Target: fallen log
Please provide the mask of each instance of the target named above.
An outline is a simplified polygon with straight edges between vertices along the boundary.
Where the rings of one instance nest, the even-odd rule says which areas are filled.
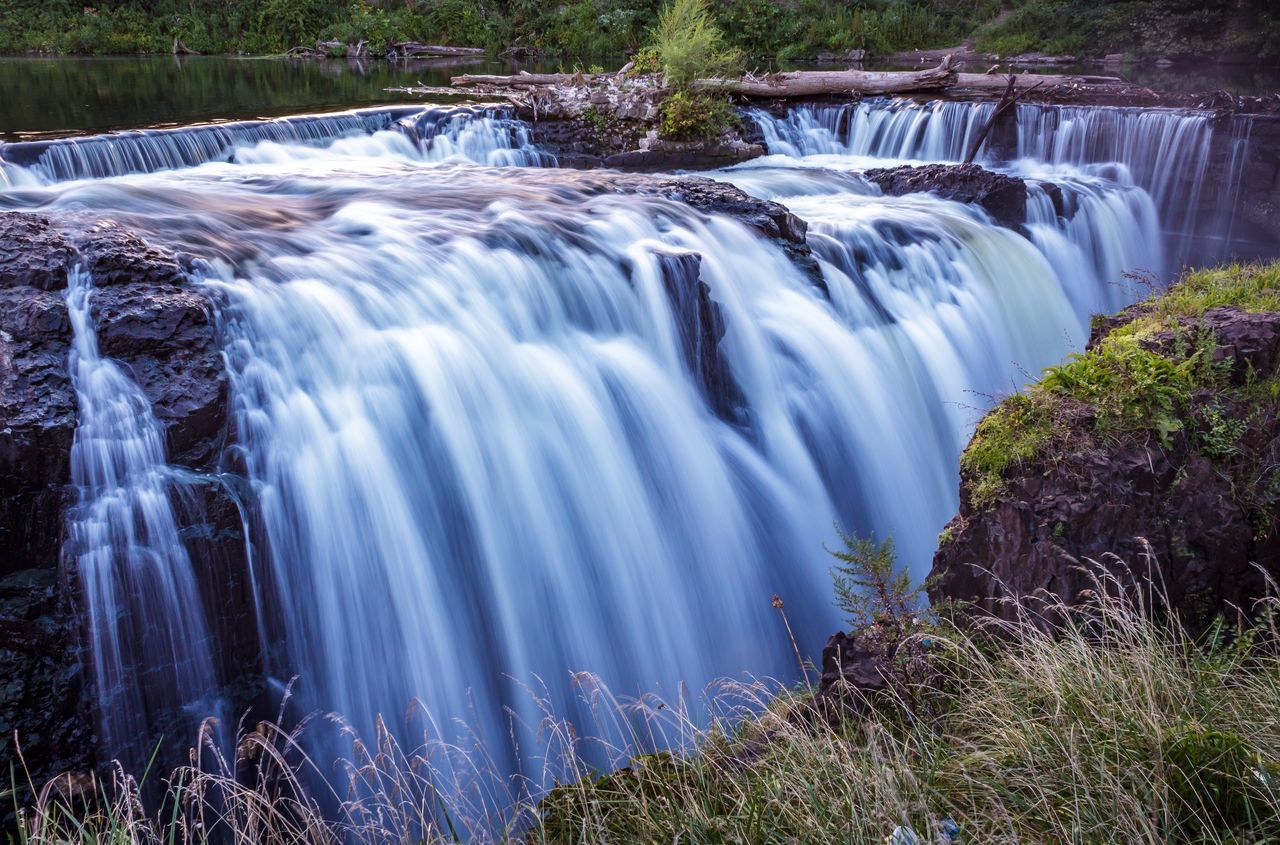
[[[707,79],[696,82],[697,87],[712,88],[748,97],[779,98],[842,94],[878,95],[943,89],[954,83],[958,73],[958,65],[947,56],[937,67],[918,71],[874,72],[853,70],[841,71],[800,71],[771,74],[761,77],[746,76],[741,79]],[[612,77],[616,74],[552,73],[521,73],[514,75],[461,75],[450,80],[454,87],[491,86],[501,88],[516,88],[587,84],[598,78]]]
[[[712,87],[745,97],[770,98],[782,98],[833,95],[881,95],[945,89],[957,83],[959,65],[947,55],[937,67],[918,71],[796,71],[771,74],[758,78],[748,76],[738,80],[698,80],[698,87]]]
[[[1084,75],[1032,74],[1019,75],[1015,84],[1015,92],[1023,92],[1035,87],[1049,88],[1063,86],[1085,86],[1130,87],[1129,83],[1118,77]],[[955,89],[978,92],[1003,93],[1007,83],[1006,78],[993,74],[959,73],[954,84]]]
[[[429,45],[416,42],[395,42],[389,45],[389,52],[394,52],[397,56],[409,58],[423,55],[434,56],[462,56],[479,55],[485,52],[483,48],[461,47],[442,45]]]
[[[606,74],[560,73],[522,73],[510,76],[502,75],[467,74],[451,78],[451,86],[456,87],[489,86],[518,88],[563,85],[577,85],[591,82],[599,76],[611,76]]]

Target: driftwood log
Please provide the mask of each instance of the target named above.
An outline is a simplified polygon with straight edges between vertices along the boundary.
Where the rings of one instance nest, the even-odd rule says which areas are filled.
[[[1150,99],[1155,96],[1145,89],[1138,88],[1117,77],[1045,74],[1017,75],[1009,92],[1009,77],[992,74],[960,73],[960,64],[948,55],[936,67],[912,71],[887,71],[835,70],[782,72],[760,76],[748,75],[738,79],[707,79],[697,81],[696,86],[722,91],[745,98],[772,99],[830,96],[867,96],[940,92],[1009,98],[1039,88],[1039,96],[1075,98],[1090,94],[1114,98]],[[498,89],[526,89],[548,87],[589,85],[593,82],[617,78],[617,74],[551,73],[521,73],[514,75],[461,75],[450,80],[452,87]]]
[[[738,80],[702,80],[697,85],[717,88],[746,97],[769,98],[783,98],[843,94],[880,95],[944,89],[953,85],[957,80],[959,67],[951,57],[947,55],[937,67],[916,71],[888,71],[884,72],[855,70],[833,71],[799,71],[776,73],[757,78],[748,76]]]
[[[483,48],[458,47],[442,45],[430,45],[413,42],[395,42],[389,45],[389,51],[398,56],[408,58],[420,56],[463,56],[480,55],[485,52]]]
[[[515,88],[563,85],[576,85],[590,83],[598,77],[603,78],[612,74],[556,73],[531,73],[523,72],[512,76],[501,75],[467,74],[451,78],[451,86],[457,87],[489,86]]]

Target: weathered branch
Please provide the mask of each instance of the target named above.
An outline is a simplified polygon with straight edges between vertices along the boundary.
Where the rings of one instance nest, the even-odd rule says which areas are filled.
[[[964,165],[972,163],[986,138],[997,121],[1002,115],[1016,100],[1015,89],[1018,76],[1011,73],[1008,77],[1006,89],[997,105],[979,133],[975,137],[963,161]]]
[[[1015,93],[1023,93],[1034,87],[1083,86],[1122,87],[1130,87],[1130,84],[1117,77],[1046,74],[1024,74],[1016,78]],[[987,92],[994,93],[1002,91],[1007,86],[1007,80],[998,75],[990,74],[958,73],[954,89],[976,92]]]

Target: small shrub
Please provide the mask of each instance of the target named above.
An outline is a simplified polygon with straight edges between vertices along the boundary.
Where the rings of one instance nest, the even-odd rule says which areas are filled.
[[[728,131],[740,126],[740,118],[728,101],[711,93],[680,90],[670,95],[663,101],[661,122],[659,130],[662,137],[678,141],[712,141]]]
[[[1096,406],[1098,425],[1126,430],[1145,428],[1153,429],[1163,444],[1168,444],[1170,436],[1183,427],[1180,416],[1195,386],[1195,371],[1199,360],[1197,356],[1178,361],[1143,347],[1136,337],[1110,337],[1092,352],[1076,355],[1063,365],[1048,368],[1040,384],[1044,390],[1070,396]]]
[[[655,47],[647,46],[642,48],[632,56],[633,67],[631,75],[650,74],[661,73],[662,67],[661,57]]]
[[[898,568],[892,537],[878,544],[871,536],[865,538],[840,532],[844,550],[830,552],[838,562],[831,569],[837,605],[845,615],[851,627],[856,629],[878,624],[893,640],[909,634],[915,616],[923,603],[924,585],[912,585],[908,570]]]

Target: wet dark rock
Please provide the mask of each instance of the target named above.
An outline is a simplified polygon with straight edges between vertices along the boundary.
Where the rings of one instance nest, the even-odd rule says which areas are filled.
[[[147,282],[174,286],[184,284],[183,273],[175,257],[153,246],[131,231],[112,221],[98,223],[75,235],[76,245],[84,257],[86,267],[92,274],[95,287],[102,288],[119,284],[135,284]]]
[[[644,149],[630,150],[607,156],[603,161],[605,167],[643,172],[658,172],[680,170],[704,170],[725,167],[765,155],[764,147],[756,144],[730,143],[669,143]]]
[[[722,214],[735,218],[771,239],[796,245],[805,243],[808,228],[807,223],[779,203],[754,197],[731,184],[700,177],[684,177],[657,180],[656,187],[664,196],[704,212]]]
[[[980,609],[1008,619],[1013,611],[1002,599],[1018,595],[1036,605],[1035,595],[1048,592],[1072,604],[1096,585],[1092,574],[1108,572],[1114,589],[1149,591],[1150,583],[1166,593],[1168,604],[1194,630],[1199,630],[1217,614],[1248,614],[1266,590],[1266,577],[1280,578],[1280,508],[1274,491],[1280,459],[1280,399],[1231,390],[1203,391],[1193,397],[1187,425],[1163,443],[1154,434],[1140,433],[1104,438],[1089,437],[1095,421],[1089,405],[1067,405],[1059,412],[1067,433],[1061,443],[1006,475],[1007,491],[992,504],[974,504],[972,477],[962,476],[960,511],[947,528],[933,563],[930,598],[974,601]],[[1237,385],[1274,376],[1280,363],[1280,313],[1252,313],[1221,306],[1141,341],[1150,349],[1166,353],[1211,339],[1216,343],[1213,359],[1230,363],[1230,382]],[[1231,421],[1232,428],[1217,452],[1207,449],[1197,435],[1215,420]],[[1145,310],[1141,304],[1096,325],[1091,345]]]
[[[65,486],[70,481],[70,453],[75,424],[76,402],[67,369],[69,351],[70,327],[64,301],[59,294],[31,287],[1,287],[0,292],[0,575],[23,569],[57,566],[57,551],[62,531],[62,505],[68,495]]]
[[[820,697],[840,698],[858,710],[865,708],[865,700],[868,695],[890,688],[894,654],[881,643],[868,641],[867,633],[860,631],[847,632],[841,631],[832,635],[823,648],[821,660],[821,674],[818,693]]]
[[[8,572],[0,578],[0,757],[16,765],[15,733],[32,782],[38,787],[58,772],[85,768],[92,762],[94,742],[92,719],[85,693],[87,682],[72,602],[73,589],[59,582],[59,572],[49,567]],[[27,776],[19,771],[16,785],[22,794]]]
[[[718,303],[712,299],[710,287],[700,278],[701,257],[695,253],[663,253],[658,256],[664,285],[676,321],[682,355],[695,382],[711,406],[721,418],[731,419],[742,398],[739,389],[719,348],[719,343],[725,332],[725,323]]]
[[[210,304],[200,292],[173,283],[141,282],[96,290],[91,301],[102,354],[126,365],[131,376],[151,400],[154,413],[166,430],[169,461],[198,469],[211,469],[222,446],[227,419],[227,387],[223,361],[210,315]]]
[[[708,214],[721,214],[735,218],[780,246],[798,268],[807,275],[814,285],[825,292],[826,284],[819,266],[807,241],[808,224],[780,203],[753,197],[735,186],[702,177],[682,177],[655,180],[652,186],[641,190],[654,192]]]
[[[1027,190],[1024,182],[1020,179],[988,170],[978,165],[931,164],[923,166],[904,166],[868,170],[863,175],[869,181],[877,185],[886,195],[899,196],[911,193],[928,192],[949,200],[978,205],[988,212],[998,223],[1010,228],[1020,228],[1026,221]]]
[[[520,110],[520,116],[529,121],[533,142],[554,156],[560,166],[582,169],[607,168],[635,172],[663,172],[717,169],[761,156],[766,152],[758,128],[749,120],[743,122],[744,132],[729,131],[722,137],[705,141],[675,141],[661,138],[658,133],[662,89],[640,89],[621,94],[617,91],[592,93],[571,113],[537,113],[528,108]],[[749,129],[755,133],[751,138],[744,135]]]
[[[6,212],[0,215],[0,664],[6,680],[0,687],[0,722],[5,759],[14,730],[18,734],[36,785],[62,770],[92,768],[95,754],[78,625],[75,569],[60,564],[66,509],[75,499],[70,477],[70,456],[75,432],[77,401],[68,370],[72,330],[63,293],[68,268],[78,261],[93,272],[95,288],[90,300],[102,353],[124,366],[152,401],[155,415],[165,427],[171,462],[198,470],[213,469],[226,434],[228,416],[226,378],[208,303],[199,290],[187,286],[176,259],[118,225]],[[239,514],[224,503],[189,508],[189,527],[208,536],[192,538],[220,552],[195,558],[210,566],[208,577],[234,579],[227,574],[245,569]],[[190,494],[186,499],[197,503],[209,497]]]
[[[59,232],[50,226],[47,218],[37,215],[0,213],[0,285],[7,287],[29,287],[45,290],[59,290],[66,287],[67,268],[74,254],[72,246]]]

